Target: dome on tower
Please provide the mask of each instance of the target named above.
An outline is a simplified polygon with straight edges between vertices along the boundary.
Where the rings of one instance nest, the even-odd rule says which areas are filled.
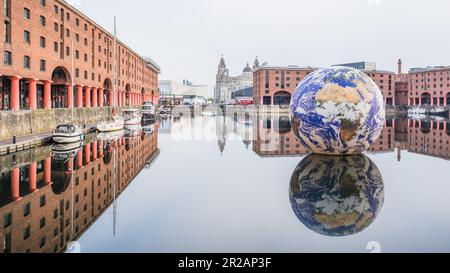
[[[243,72],[253,72],[253,71],[247,62],[245,69],[244,67]]]

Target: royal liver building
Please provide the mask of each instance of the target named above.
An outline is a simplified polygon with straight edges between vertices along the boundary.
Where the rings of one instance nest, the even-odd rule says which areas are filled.
[[[222,104],[228,104],[232,103],[231,95],[235,91],[247,88],[253,86],[253,70],[259,66],[258,58],[256,58],[254,64],[253,69],[247,64],[243,70],[242,74],[238,76],[229,76],[229,70],[226,65],[224,58],[222,56],[218,66],[218,70],[216,78],[216,83],[214,95],[215,101]]]

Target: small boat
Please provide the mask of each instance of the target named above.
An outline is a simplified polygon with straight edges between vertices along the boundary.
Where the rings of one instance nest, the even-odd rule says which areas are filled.
[[[116,131],[123,130],[124,126],[124,122],[123,118],[119,117],[111,117],[113,118],[108,118],[107,120],[100,122],[97,126],[97,130],[100,132],[111,132]]]
[[[142,118],[142,116],[137,109],[126,109],[128,110],[123,110],[124,124],[124,128],[128,129],[129,128],[133,128],[137,126],[140,126]]]
[[[429,111],[429,115],[433,116],[442,117],[449,117],[449,109],[441,108],[435,108],[437,109],[432,109]]]
[[[162,116],[163,114],[166,115],[170,115],[172,111],[172,108],[168,107],[164,107],[160,108],[159,112]]]
[[[57,127],[52,135],[52,138],[55,143],[63,144],[72,143],[83,141],[84,137],[84,135],[82,130],[79,126],[75,125],[67,124],[63,124],[58,126]]]

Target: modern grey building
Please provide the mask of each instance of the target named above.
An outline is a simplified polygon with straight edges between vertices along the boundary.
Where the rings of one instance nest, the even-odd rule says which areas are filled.
[[[339,66],[350,67],[355,69],[371,71],[375,71],[376,69],[376,63],[374,62],[368,62],[364,61],[362,62],[347,63],[343,64],[333,65],[333,67],[335,66]]]

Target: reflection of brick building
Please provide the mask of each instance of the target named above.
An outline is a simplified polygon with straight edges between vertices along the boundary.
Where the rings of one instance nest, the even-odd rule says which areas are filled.
[[[395,86],[396,93],[395,94],[395,101],[396,105],[400,105],[404,106],[408,105],[408,100],[409,84],[408,80],[399,79],[399,77],[396,81]]]
[[[68,242],[75,240],[99,217],[112,202],[115,196],[122,192],[158,150],[157,131],[151,136],[143,135],[133,139],[121,139],[111,143],[96,141],[88,144],[76,153],[75,158],[58,158],[52,155],[51,150],[45,154],[45,160],[29,163],[17,163],[7,171],[3,172],[0,177],[0,235],[1,239],[0,246],[2,252],[61,252],[65,250]]]
[[[409,152],[424,154],[438,157],[443,158],[450,159],[450,121],[444,122],[446,121],[437,122],[439,121],[418,121],[410,120],[408,126],[408,138],[406,146]]]
[[[254,134],[253,139],[253,151],[262,157],[281,156],[289,156],[304,155],[309,152],[299,143],[291,127],[290,118],[289,116],[275,116],[277,117],[256,118],[253,124],[253,130]]]
[[[382,132],[379,138],[375,142],[369,149],[369,151],[374,152],[379,152],[394,151],[396,147],[395,146],[395,120],[387,120]]]
[[[381,134],[374,144],[367,151],[376,153],[383,152],[394,152],[398,149],[397,159],[401,161],[401,150],[407,150],[410,152],[450,159],[450,121],[430,121],[398,120],[388,119],[386,122]],[[271,116],[257,116],[253,122],[253,151],[262,157],[281,156],[291,156],[308,154],[308,150],[299,143],[291,127],[290,117],[286,115],[277,116],[272,114]]]
[[[290,121],[288,116],[282,116],[278,117],[272,117],[260,119],[258,118],[254,124],[253,151],[263,157],[277,156],[304,155],[309,153],[308,149],[307,149],[299,143],[291,127]],[[388,120],[380,136],[374,144],[369,149],[370,152],[381,152],[394,151],[396,147],[395,136],[395,120]]]

